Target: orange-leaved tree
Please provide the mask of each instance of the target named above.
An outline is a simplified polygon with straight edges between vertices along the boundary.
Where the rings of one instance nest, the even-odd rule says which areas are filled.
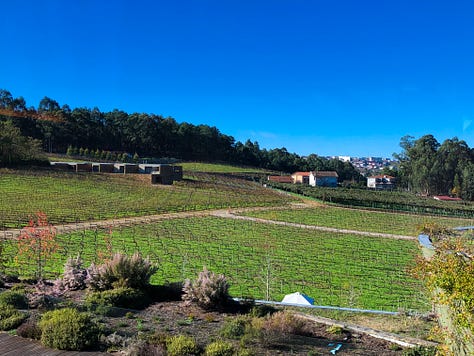
[[[18,252],[15,258],[17,262],[25,261],[27,262],[34,261],[35,277],[39,279],[43,278],[43,272],[46,262],[59,247],[56,238],[57,232],[55,227],[48,222],[47,214],[38,211],[33,218],[31,218],[27,226],[22,229],[18,238]]]

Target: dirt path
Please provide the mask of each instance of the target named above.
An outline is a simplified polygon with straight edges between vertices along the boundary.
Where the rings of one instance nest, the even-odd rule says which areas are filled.
[[[259,207],[211,210],[207,211],[193,211],[172,213],[115,219],[58,225],[54,225],[58,234],[87,230],[106,229],[115,226],[130,226],[142,224],[147,224],[170,219],[212,216],[223,218],[253,221],[261,223],[294,227],[305,229],[347,234],[359,235],[394,239],[415,240],[417,237],[411,236],[369,232],[355,230],[331,228],[330,227],[310,225],[257,218],[253,217],[238,215],[238,214],[246,211],[287,209],[288,205],[279,207]],[[0,235],[7,239],[16,239],[19,235],[22,229],[11,229],[9,230],[4,230]],[[312,206],[311,204],[296,204],[294,208],[302,208]]]
[[[250,217],[246,216],[236,215],[228,210],[219,210],[213,212],[212,215],[224,218],[229,218],[234,219],[255,221],[255,222],[278,225],[294,227],[305,229],[316,230],[330,232],[359,235],[375,237],[379,237],[395,239],[414,240],[417,238],[413,236],[370,232],[354,230],[333,228],[321,226],[309,225],[287,222]]]

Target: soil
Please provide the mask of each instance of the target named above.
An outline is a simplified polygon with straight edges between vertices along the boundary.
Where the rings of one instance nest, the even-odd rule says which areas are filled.
[[[108,317],[107,322],[111,329],[116,330],[118,334],[133,336],[137,334],[139,328],[143,332],[155,332],[170,335],[177,335],[181,334],[193,336],[198,344],[202,346],[220,338],[220,332],[226,320],[239,314],[238,310],[228,312],[206,311],[195,305],[189,305],[181,301],[167,301],[153,304],[143,311],[138,311],[128,317],[123,316],[114,318]],[[334,348],[341,344],[340,348],[334,355],[402,355],[402,349],[396,345],[364,334],[355,334],[344,330],[340,333],[330,333],[326,325],[310,323],[308,335],[266,335],[264,340],[253,340],[244,347],[252,350],[254,355],[329,355]],[[241,347],[238,340],[232,340],[237,350]]]
[[[155,335],[155,340],[174,335],[185,335],[192,336],[203,349],[208,344],[216,340],[222,339],[221,330],[228,319],[236,317],[249,311],[250,305],[234,303],[219,311],[205,310],[196,305],[175,299],[170,301],[161,301],[153,303],[143,310],[135,310],[120,308],[115,308],[105,316],[99,314],[99,318],[104,325],[106,335],[115,334],[130,342],[139,339],[147,339],[150,335]],[[248,349],[252,355],[330,355],[332,350],[339,347],[333,355],[400,355],[404,352],[398,345],[360,333],[354,333],[341,329],[331,329],[326,325],[307,320],[305,322],[304,335],[295,335],[287,333],[266,332],[259,336],[255,336],[245,341],[224,339],[233,343],[236,350]],[[86,291],[74,291],[60,297],[69,305],[76,305],[81,304]],[[37,309],[29,309],[30,319],[39,319],[41,312]],[[115,354],[123,354],[123,347],[116,346]],[[142,354],[164,354],[155,352]],[[137,354],[129,351],[128,355]],[[51,285],[44,287],[49,290]],[[104,346],[101,351],[106,351]]]

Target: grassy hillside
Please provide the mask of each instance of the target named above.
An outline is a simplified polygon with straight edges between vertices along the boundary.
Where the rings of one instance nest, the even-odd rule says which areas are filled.
[[[201,162],[184,162],[178,164],[182,166],[184,171],[198,172],[219,173],[244,173],[267,174],[272,174],[270,171],[259,168],[251,167],[245,167],[226,164],[203,163]]]

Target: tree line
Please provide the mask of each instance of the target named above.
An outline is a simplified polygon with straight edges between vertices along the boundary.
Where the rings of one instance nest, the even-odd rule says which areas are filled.
[[[48,152],[65,153],[69,147],[82,147],[86,149],[113,152],[126,152],[133,156],[146,157],[173,158],[192,161],[221,162],[258,167],[289,173],[297,171],[324,170],[337,170],[340,180],[362,181],[363,177],[359,173],[350,163],[345,163],[335,159],[327,159],[314,154],[304,157],[288,152],[286,148],[262,149],[257,142],[248,141],[244,142],[237,141],[231,136],[222,133],[215,127],[204,125],[196,125],[185,122],[179,123],[172,117],[143,113],[129,113],[116,109],[109,112],[101,112],[97,107],[91,108],[82,107],[71,109],[67,104],[61,106],[58,102],[46,96],[39,103],[38,107],[28,107],[23,97],[14,98],[9,91],[2,89],[0,93],[0,121],[10,120],[21,131],[22,135],[40,141],[44,150]],[[11,114],[4,114],[6,109]],[[37,119],[42,117],[47,119]]]
[[[406,136],[401,139],[400,145],[402,149],[401,153],[394,155],[400,162],[399,173],[400,185],[410,191],[424,195],[451,195],[460,197],[467,200],[474,200],[474,149],[471,149],[464,140],[460,140],[456,137],[445,140],[441,145],[432,134],[428,134],[421,137],[415,140],[413,136]]]

